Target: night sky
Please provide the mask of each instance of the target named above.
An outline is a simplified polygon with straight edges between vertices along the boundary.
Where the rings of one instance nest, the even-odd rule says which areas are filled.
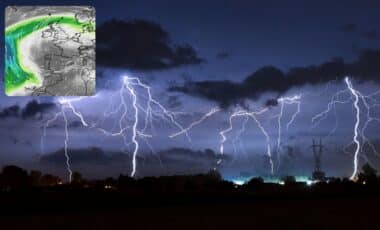
[[[181,1],[170,0],[102,1],[61,1],[61,5],[95,5],[97,16],[97,95],[73,103],[89,123],[106,130],[114,130],[118,115],[104,120],[104,112],[109,108],[117,107],[119,102],[116,95],[123,86],[123,76],[138,77],[144,83],[150,86],[154,98],[170,111],[175,112],[177,120],[183,127],[187,127],[194,121],[198,121],[214,107],[220,110],[188,131],[191,141],[184,134],[170,139],[170,135],[179,131],[173,124],[157,117],[147,132],[152,135],[145,139],[141,138],[137,161],[137,176],[184,174],[205,172],[216,166],[225,178],[237,178],[243,175],[261,176],[266,177],[271,175],[265,136],[255,121],[241,117],[233,118],[233,129],[225,135],[227,139],[224,143],[224,154],[220,155],[221,131],[228,129],[230,116],[237,111],[251,111],[268,110],[256,117],[269,136],[275,176],[290,175],[310,176],[313,170],[312,139],[322,139],[325,148],[322,160],[322,169],[330,176],[348,177],[352,175],[355,147],[354,139],[356,115],[355,97],[347,88],[345,77],[349,77],[353,87],[361,94],[371,108],[367,110],[364,101],[359,99],[360,119],[358,130],[361,147],[358,159],[360,165],[367,162],[380,170],[380,163],[376,150],[380,150],[379,120],[380,108],[377,104],[380,79],[380,1],[293,1],[203,0]],[[15,164],[30,169],[37,169],[67,177],[64,154],[64,122],[59,118],[47,128],[45,139],[41,142],[44,124],[60,110],[59,98],[49,97],[5,97],[1,83],[0,112],[0,165]],[[77,117],[68,111],[70,141],[69,148],[72,169],[91,179],[130,173],[133,145],[124,143],[122,138],[107,137],[94,128],[83,127]],[[7,5],[54,5],[57,1],[5,1],[0,2],[2,13]],[[284,104],[282,117],[278,118],[282,108],[280,98],[299,96],[300,111],[287,128],[297,110],[297,104]],[[320,122],[311,119],[328,108],[332,108]],[[0,34],[0,53],[4,53],[4,34]],[[147,96],[140,87],[137,91],[143,103]],[[1,16],[0,26],[4,28],[4,17]],[[328,105],[332,98],[340,102]],[[4,61],[0,60],[0,69],[4,68]],[[126,131],[127,143],[131,134]],[[239,132],[245,123],[245,132]],[[337,92],[344,91],[334,98]],[[215,163],[222,158],[221,164]]]

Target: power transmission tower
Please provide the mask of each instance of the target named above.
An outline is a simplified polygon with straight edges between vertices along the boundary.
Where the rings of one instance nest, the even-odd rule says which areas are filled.
[[[322,141],[320,138],[319,145],[313,138],[313,143],[311,146],[313,150],[314,162],[315,160],[315,166],[312,177],[313,177],[313,180],[324,181],[325,179],[325,173],[322,171],[321,166],[321,159],[323,151],[325,148],[323,144],[322,145]]]

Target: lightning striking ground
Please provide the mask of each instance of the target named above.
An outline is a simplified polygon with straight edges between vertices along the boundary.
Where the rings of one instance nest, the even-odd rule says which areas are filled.
[[[92,97],[62,98],[58,101],[61,107],[61,111],[57,113],[50,119],[46,121],[43,127],[43,133],[41,139],[41,150],[43,154],[44,140],[46,136],[46,130],[52,122],[56,121],[61,116],[64,120],[65,127],[64,130],[64,152],[66,159],[66,164],[69,175],[69,181],[71,181],[72,173],[70,162],[69,150],[68,149],[70,138],[68,126],[68,116],[67,112],[71,111],[73,115],[79,119],[83,127],[96,130],[106,136],[114,138],[121,137],[124,144],[124,151],[131,152],[132,158],[132,168],[130,176],[135,177],[137,172],[137,156],[140,150],[140,144],[139,140],[143,140],[150,150],[154,152],[152,147],[146,138],[152,138],[154,129],[153,124],[155,119],[159,119],[169,123],[179,131],[169,137],[173,137],[184,134],[191,143],[191,139],[188,133],[194,126],[198,125],[211,116],[220,111],[220,109],[216,107],[212,109],[199,120],[194,122],[185,129],[177,120],[178,112],[173,112],[167,109],[160,103],[154,99],[151,91],[151,87],[143,83],[139,78],[124,76],[121,88],[111,97],[110,106],[104,111],[102,120],[91,125],[77,109],[72,103],[84,100],[91,100]],[[111,117],[118,122],[118,130],[108,130],[102,127],[102,123],[106,120]],[[119,104],[116,109],[112,110],[112,101],[117,100],[116,95],[118,95]],[[126,150],[131,146],[131,151]]]
[[[136,172],[136,163],[137,165],[136,159],[137,153],[139,149],[139,144],[137,140],[136,141],[137,133],[137,128],[139,121],[138,115],[137,98],[136,94],[133,88],[129,83],[128,79],[126,79],[125,82],[125,84],[129,91],[132,96],[132,106],[134,110],[134,121],[132,127],[132,141],[134,145],[134,147],[132,155],[132,169],[131,176],[134,177]],[[149,96],[151,96],[150,93]]]
[[[85,120],[82,114],[76,110],[72,103],[73,102],[80,101],[84,99],[84,97],[79,97],[77,98],[73,98],[69,99],[65,98],[60,98],[58,101],[60,105],[60,112],[55,113],[54,116],[46,121],[44,126],[43,127],[43,132],[41,138],[41,153],[44,154],[44,140],[46,137],[46,130],[49,126],[50,124],[54,122],[60,117],[62,117],[64,121],[64,155],[66,159],[66,166],[68,173],[69,182],[73,181],[72,180],[72,176],[73,172],[71,168],[69,152],[68,151],[69,143],[70,139],[68,125],[69,125],[68,120],[67,113],[66,115],[67,109],[72,110],[72,114],[78,118],[83,126],[87,128],[88,124]]]
[[[229,128],[222,130],[219,134],[221,138],[219,150],[220,154],[223,155],[225,143],[228,139],[226,134],[233,130],[233,119],[236,117],[244,117],[245,119],[242,124],[242,126],[233,140],[234,152],[236,152],[236,148],[235,144],[237,140],[240,140],[240,137],[246,129],[247,118],[252,119],[256,124],[262,133],[265,137],[266,141],[266,155],[268,156],[270,165],[270,169],[272,176],[274,173],[274,164],[271,147],[271,139],[269,134],[260,121],[256,116],[269,111],[269,107],[268,107],[256,112],[253,112],[244,110],[240,110],[236,111],[230,115],[229,120]],[[297,108],[295,112],[291,116],[290,120],[286,123],[287,131],[294,122],[297,116],[301,111],[301,95],[296,95],[291,97],[282,97],[277,100],[280,105],[279,113],[273,117],[277,117],[278,126],[277,141],[277,145],[278,167],[280,163],[280,155],[279,155],[281,143],[282,127],[282,121],[284,114],[284,109],[286,105],[291,105],[295,104]]]
[[[168,122],[178,129],[181,134],[184,133],[190,142],[191,140],[187,132],[177,120],[174,112],[167,109],[160,103],[156,100],[153,97],[150,86],[141,82],[139,78],[125,76],[123,79],[123,84],[120,90],[118,91],[120,104],[116,110],[103,112],[106,118],[114,115],[118,116],[117,120],[119,121],[119,130],[115,131],[109,131],[99,127],[96,128],[107,136],[115,137],[120,136],[123,138],[125,149],[131,144],[133,145],[132,152],[132,169],[130,175],[132,177],[136,176],[137,168],[137,157],[140,147],[139,139],[142,139],[153,152],[152,147],[146,139],[152,137],[153,133],[147,133],[148,130],[154,130],[153,124],[153,120],[157,118]],[[127,140],[128,130],[131,130],[131,134],[130,141]],[[130,106],[132,111],[131,116],[128,115]],[[130,103],[127,98],[132,98]],[[128,119],[132,116],[132,120]],[[133,123],[130,126],[129,123]]]
[[[358,159],[359,153],[361,148],[359,139],[358,139],[360,120],[360,116],[359,97],[358,92],[354,89],[351,82],[347,76],[345,79],[345,82],[352,95],[354,96],[354,104],[356,117],[354,129],[354,134],[353,141],[355,142],[356,146],[355,152],[354,155],[354,169],[350,179],[353,180],[356,178],[358,167]]]
[[[64,119],[64,152],[66,159],[66,164],[70,182],[72,178],[69,150],[70,137],[69,128],[69,120],[72,116],[79,120],[83,128],[95,129],[105,136],[113,138],[120,137],[123,142],[123,151],[130,154],[132,158],[130,176],[135,177],[137,173],[138,154],[143,143],[154,153],[154,149],[147,140],[155,135],[154,122],[160,120],[168,123],[177,131],[168,135],[169,138],[174,138],[184,134],[191,143],[189,132],[194,128],[221,111],[220,107],[215,107],[201,117],[184,127],[177,117],[187,113],[181,112],[174,112],[167,109],[153,97],[151,87],[143,83],[139,78],[124,76],[121,88],[110,98],[109,105],[103,113],[102,122],[92,123],[80,112],[74,104],[83,100],[91,100],[93,97],[62,98],[58,100],[61,110],[44,123],[41,141],[41,152],[44,153],[44,140],[46,136],[48,127],[60,117]],[[355,109],[355,123],[353,129],[354,133],[351,144],[355,144],[354,157],[354,169],[350,178],[353,180],[357,177],[360,155],[366,145],[370,148],[375,155],[380,157],[375,147],[366,136],[366,131],[371,122],[380,122],[380,118],[375,117],[371,114],[371,110],[380,105],[375,96],[380,95],[380,91],[364,96],[359,90],[355,89],[349,77],[345,81],[346,88],[335,93],[328,104],[327,109],[311,118],[314,128],[324,120],[332,110],[337,117],[336,108],[338,104],[352,104]],[[246,130],[246,124],[252,119],[266,140],[266,154],[269,159],[271,174],[274,174],[274,165],[272,153],[272,143],[270,135],[258,117],[272,109],[268,107],[257,111],[250,111],[243,109],[238,109],[229,116],[229,127],[219,132],[221,138],[219,148],[220,156],[224,155],[226,142],[228,141],[228,135],[234,128],[235,118],[244,118],[241,126],[233,140],[234,150],[236,154],[236,142],[241,141],[240,137]],[[277,100],[279,106],[278,113],[274,116],[277,120],[277,140],[275,145],[278,158],[278,167],[280,163],[280,158],[282,135],[285,117],[286,106],[296,105],[296,109],[290,113],[290,117],[286,123],[286,132],[290,129],[301,111],[301,94],[288,97],[282,97]],[[113,118],[115,125],[111,130],[103,128],[102,124],[105,120]],[[338,123],[330,132],[335,132]],[[112,108],[115,102],[118,102],[116,108]],[[221,164],[222,156],[217,163]],[[364,120],[360,120],[363,116],[367,116]],[[363,155],[363,159],[369,158]]]
[[[300,112],[301,108],[301,95],[294,95],[296,96],[288,97],[282,97],[277,100],[280,105],[280,111],[278,115],[277,114],[278,131],[277,146],[276,150],[278,158],[278,169],[280,165],[281,140],[282,136],[282,121],[284,113],[284,109],[285,105],[289,105],[296,104],[297,108],[297,109],[292,115],[286,126],[287,130],[289,130],[289,128],[293,123],[295,119]]]
[[[260,115],[268,111],[268,108],[265,108],[258,111],[252,111],[254,112],[243,110],[239,110],[230,115],[229,120],[229,126],[227,129],[220,131],[219,135],[221,136],[219,151],[222,156],[224,153],[224,147],[226,140],[227,142],[227,138],[226,134],[233,130],[233,120],[235,117],[239,117],[250,118],[254,121],[266,139],[267,156],[269,157],[270,165],[272,175],[274,172],[274,164],[272,159],[271,148],[270,138],[268,133],[264,128],[260,121],[257,119],[257,115]],[[217,163],[220,164],[221,162],[221,158]]]
[[[311,118],[315,127],[328,117],[327,116],[334,108],[334,114],[336,122],[334,128],[330,131],[329,135],[337,130],[336,105],[352,104],[355,113],[352,142],[347,146],[355,145],[353,153],[353,170],[350,179],[355,181],[357,178],[360,157],[370,163],[368,157],[361,154],[365,145],[369,146],[375,156],[379,157],[380,155],[374,146],[366,136],[366,131],[370,123],[375,121],[380,123],[380,118],[371,115],[371,110],[380,105],[380,102],[375,97],[379,95],[380,91],[377,91],[369,95],[364,95],[354,87],[350,78],[349,77],[345,77],[344,81],[346,88],[338,91],[333,95],[325,110]],[[365,119],[363,116],[365,114]]]

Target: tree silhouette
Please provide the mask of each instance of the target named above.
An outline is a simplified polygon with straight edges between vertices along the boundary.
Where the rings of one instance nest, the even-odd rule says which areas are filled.
[[[362,171],[359,175],[359,182],[363,183],[364,184],[368,183],[371,184],[376,183],[377,179],[377,170],[373,168],[370,164],[367,163],[362,166]]]
[[[61,179],[59,177],[49,174],[45,174],[41,177],[40,181],[40,185],[43,186],[52,186],[57,185],[60,181],[61,183]]]
[[[263,178],[259,177],[255,177],[251,179],[250,179],[247,184],[247,187],[252,188],[250,187],[255,188],[256,188],[262,185],[263,185],[264,181]]]
[[[2,185],[7,187],[16,188],[24,187],[28,186],[29,179],[27,171],[26,171],[19,167],[12,165],[8,165],[10,166],[5,166],[2,171],[1,179],[2,181]]]
[[[32,186],[39,186],[41,181],[42,173],[40,171],[32,170],[30,173],[30,182]]]
[[[286,176],[282,179],[286,186],[287,185],[291,185],[296,183],[296,180],[294,176]]]
[[[222,177],[220,173],[219,172],[219,171],[212,169],[208,171],[207,175],[210,179],[218,181],[221,181],[222,179]]]
[[[78,172],[73,172],[72,177],[72,183],[75,184],[79,184],[83,182],[83,180],[82,175]]]

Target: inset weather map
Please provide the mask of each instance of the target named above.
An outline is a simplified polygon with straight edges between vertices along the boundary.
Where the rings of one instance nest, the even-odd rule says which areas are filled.
[[[9,96],[86,96],[95,94],[95,8],[86,6],[11,6],[6,8],[5,13],[5,93]]]

